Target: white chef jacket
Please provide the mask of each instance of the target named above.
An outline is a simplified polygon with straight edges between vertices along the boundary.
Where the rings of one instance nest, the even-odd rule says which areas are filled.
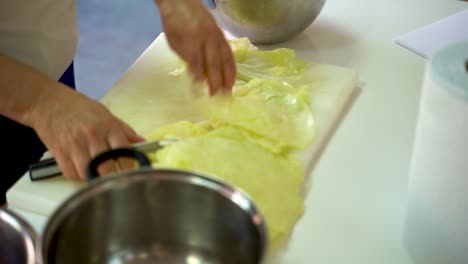
[[[77,13],[76,8],[76,0],[0,0],[0,52],[16,59],[33,67],[57,81],[72,61],[76,50],[78,39]]]

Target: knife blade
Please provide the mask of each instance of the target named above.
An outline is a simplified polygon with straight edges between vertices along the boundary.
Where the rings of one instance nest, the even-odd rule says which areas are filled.
[[[31,164],[29,167],[30,177],[31,181],[36,181],[53,177],[61,175],[61,171],[54,157],[42,160],[37,163]],[[152,141],[140,142],[132,145],[131,147],[141,152],[146,153],[159,150],[168,144],[172,143],[176,141],[176,139],[166,139],[158,141]]]

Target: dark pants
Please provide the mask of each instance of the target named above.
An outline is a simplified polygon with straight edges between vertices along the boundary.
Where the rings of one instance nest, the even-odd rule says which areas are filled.
[[[6,202],[6,192],[28,169],[29,165],[38,161],[46,150],[46,148],[33,129],[19,124],[12,120],[0,115],[0,128],[1,144],[2,148],[0,150],[0,206]],[[75,89],[75,83],[73,66],[73,62],[61,77],[59,81],[74,89]]]

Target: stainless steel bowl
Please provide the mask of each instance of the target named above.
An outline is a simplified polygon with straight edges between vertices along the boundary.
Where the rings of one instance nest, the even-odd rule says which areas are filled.
[[[36,263],[35,244],[36,234],[29,224],[17,215],[9,210],[0,208],[0,263],[28,264],[32,264]]]
[[[41,252],[44,263],[65,263],[69,264],[80,263],[185,263],[189,264],[202,263],[245,264],[262,263],[267,245],[267,232],[263,218],[245,194],[231,186],[210,178],[190,172],[177,170],[157,170],[149,168],[140,169],[102,178],[93,182],[63,203],[51,217],[46,226],[42,239]]]
[[[304,30],[315,20],[320,13],[325,3],[325,0],[205,0],[212,9],[212,13],[221,28],[226,30],[236,37],[248,37],[253,44],[271,44],[281,42],[290,39]]]

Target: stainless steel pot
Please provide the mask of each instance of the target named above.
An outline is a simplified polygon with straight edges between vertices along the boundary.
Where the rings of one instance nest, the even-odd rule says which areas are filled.
[[[220,27],[226,30],[237,37],[248,37],[253,44],[269,44],[278,43],[290,39],[304,30],[315,20],[320,13],[325,3],[325,0],[204,0],[212,10],[212,13]]]
[[[11,211],[6,209],[0,208],[0,263],[28,264],[32,264],[36,263],[35,244],[36,234],[29,224],[20,217]]]
[[[167,263],[184,263],[191,264],[200,263],[247,264],[262,263],[267,246],[267,229],[263,218],[252,202],[242,191],[218,180],[188,171],[149,168],[149,162],[143,154],[129,149],[110,150],[97,157],[91,162],[88,173],[89,179],[97,178],[97,166],[105,160],[125,156],[136,157],[143,167],[137,170],[124,172],[94,180],[90,184],[63,203],[50,218],[45,228],[40,247],[41,257],[44,263]]]

